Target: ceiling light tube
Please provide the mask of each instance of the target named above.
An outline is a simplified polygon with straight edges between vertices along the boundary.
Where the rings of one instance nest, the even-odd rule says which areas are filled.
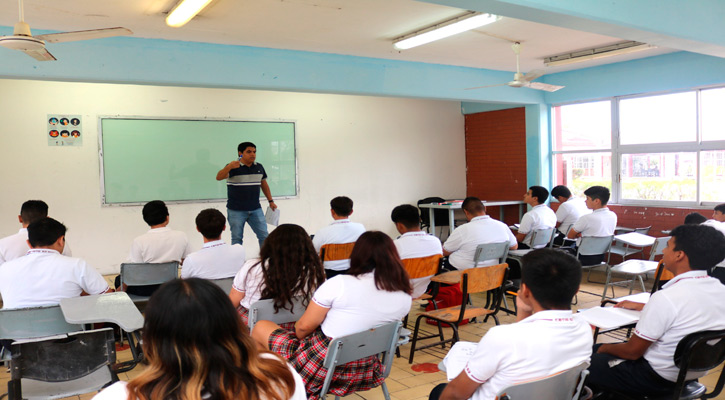
[[[186,24],[211,2],[213,0],[181,0],[169,14],[166,19],[167,26],[175,27],[180,27]]]
[[[632,53],[649,49],[658,47],[645,43],[631,41],[629,42],[624,42],[613,45],[600,48],[595,48],[562,55],[547,57],[544,60],[544,64],[551,67],[572,64],[576,63]]]
[[[408,35],[395,39],[393,44],[396,49],[400,50],[404,50],[425,44],[451,36],[486,25],[497,21],[500,17],[494,14],[470,12],[466,14],[423,29]]]

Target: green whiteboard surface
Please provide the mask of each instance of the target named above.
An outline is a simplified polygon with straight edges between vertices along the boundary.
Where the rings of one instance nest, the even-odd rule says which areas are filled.
[[[295,126],[293,122],[268,122],[201,120],[186,120],[119,118],[101,117],[102,200],[104,204],[126,204],[141,203],[157,199],[167,201],[205,201],[227,199],[226,181],[215,181],[216,173],[228,163],[238,158],[237,145],[245,141],[253,142],[257,147],[257,161],[263,165],[268,176],[267,181],[274,197],[297,196],[297,184],[295,150]]]

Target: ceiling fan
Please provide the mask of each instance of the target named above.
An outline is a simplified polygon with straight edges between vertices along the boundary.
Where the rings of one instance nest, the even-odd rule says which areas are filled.
[[[545,74],[542,70],[538,70],[532,71],[524,75],[520,71],[519,62],[519,58],[521,46],[520,42],[514,42],[512,48],[516,56],[516,72],[514,76],[514,80],[506,83],[468,88],[464,90],[478,89],[482,88],[502,86],[518,87],[525,87],[538,90],[542,90],[552,92],[562,89],[564,86],[553,85],[539,82],[532,82],[536,79]]]
[[[45,42],[54,43],[85,40],[103,38],[126,35],[131,35],[133,32],[126,28],[120,27],[79,31],[56,33],[32,36],[30,28],[28,24],[24,22],[23,1],[19,0],[19,20],[14,27],[13,36],[0,36],[0,46],[15,50],[19,50],[40,61],[53,61],[57,59],[45,48]]]

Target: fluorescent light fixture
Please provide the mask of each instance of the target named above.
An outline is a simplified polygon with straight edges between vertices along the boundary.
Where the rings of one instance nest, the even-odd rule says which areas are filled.
[[[646,43],[631,41],[617,43],[604,47],[588,49],[576,52],[547,57],[543,60],[546,66],[558,66],[598,59],[619,55],[627,54],[658,47]]]
[[[204,8],[213,0],[181,0],[168,15],[166,19],[167,26],[176,27],[180,27],[184,25],[200,12]]]
[[[496,15],[485,13],[479,13],[471,11],[463,15],[423,29],[408,35],[395,39],[393,44],[396,49],[400,50],[404,50],[425,44],[451,36],[489,24],[497,21],[500,17]]]

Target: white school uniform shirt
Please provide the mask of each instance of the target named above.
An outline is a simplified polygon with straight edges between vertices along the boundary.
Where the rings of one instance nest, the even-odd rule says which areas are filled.
[[[713,219],[710,219],[706,221],[701,224],[706,225],[707,225],[712,227],[718,230],[724,234],[725,236],[725,222],[721,222]]]
[[[0,265],[8,261],[24,256],[30,249],[27,242],[28,238],[28,233],[27,228],[21,228],[18,233],[0,239]],[[69,257],[72,256],[71,250],[67,243],[65,244],[62,254]]]
[[[658,375],[672,382],[676,381],[679,370],[674,364],[673,357],[679,341],[688,334],[708,330],[721,330],[725,328],[725,286],[718,279],[708,276],[705,270],[693,270],[676,276],[663,286],[661,290],[654,293],[644,307],[634,332],[638,337],[653,342],[643,356]],[[703,376],[708,372],[688,372],[686,379],[690,380]]]
[[[342,244],[356,242],[360,235],[365,232],[364,226],[359,223],[352,222],[348,219],[342,219],[334,221],[329,225],[317,231],[312,240],[315,250],[319,253],[323,245],[328,244]],[[347,260],[325,261],[324,268],[329,270],[342,271],[349,269],[350,263],[349,259]]]
[[[397,250],[401,260],[413,258],[417,258],[426,257],[438,254],[442,255],[442,246],[440,241],[437,237],[422,231],[417,231],[413,232],[407,232],[394,241]],[[412,297],[416,298],[422,295],[425,291],[433,275],[426,277],[411,279],[411,283],[413,287]]]
[[[581,216],[577,222],[573,225],[572,229],[579,233],[584,237],[588,237],[592,236],[599,237],[613,235],[617,224],[617,215],[606,207],[598,209],[589,214]],[[577,241],[579,244],[580,240]]]
[[[240,305],[250,310],[251,305],[261,299],[262,286],[263,282],[263,272],[260,264],[260,258],[247,260],[235,276],[233,283],[233,289],[239,292],[245,293],[244,298],[240,301]]]
[[[376,289],[374,279],[374,271],[357,277],[349,275],[338,275],[326,281],[316,290],[312,300],[318,305],[329,310],[321,325],[322,332],[331,339],[363,331],[393,321],[400,320],[409,312],[412,302],[412,297],[408,294],[401,291],[392,292]]]
[[[517,323],[492,327],[481,340],[463,372],[472,380],[481,384],[472,395],[471,400],[493,400],[499,391],[517,383],[548,376],[571,368],[591,358],[593,340],[590,325],[568,310],[548,310],[539,312]]]
[[[506,224],[493,219],[489,215],[476,216],[469,222],[455,229],[443,245],[444,250],[453,253],[449,255],[449,263],[460,270],[472,268],[474,264],[473,260],[476,248],[479,244],[492,243],[508,241],[510,247],[517,244],[516,238]],[[478,266],[486,266],[498,264],[498,260],[487,260],[478,264]]]
[[[160,228],[150,229],[148,232],[135,238],[132,244],[129,256],[129,262],[134,263],[162,263],[175,261],[179,262],[187,256],[190,252],[188,240],[184,232],[172,230],[168,227],[162,227]]]
[[[189,254],[185,259],[181,271],[181,278],[188,278],[193,277],[205,279],[221,279],[235,276],[245,262],[245,251],[241,244],[230,245],[221,240],[204,243],[203,248],[196,252]]]
[[[580,217],[587,214],[589,214],[593,211],[587,207],[585,201],[580,198],[571,197],[563,203],[561,203],[556,212],[557,221],[562,228],[570,227],[577,222]],[[568,232],[561,232],[565,234]]]
[[[128,398],[127,382],[123,381],[119,381],[104,389],[99,393],[93,397],[93,400],[127,400]],[[295,385],[295,390],[289,400],[306,400],[306,391],[301,376],[293,369],[289,363],[285,362],[292,373]],[[259,357],[268,358],[275,358],[274,355],[267,353],[262,353]],[[207,398],[210,396],[202,394],[202,400]]]
[[[109,288],[101,274],[81,259],[64,256],[54,250],[48,249],[30,249],[26,256],[4,263],[0,269],[0,293],[3,299],[3,308],[24,308],[59,304],[61,299],[66,298],[79,297],[83,291],[89,294],[100,294],[106,292]]]
[[[526,234],[526,235],[522,242],[527,245],[531,245],[531,240],[534,230],[551,228],[555,227],[557,220],[556,213],[545,204],[540,204],[535,206],[522,217],[518,232]]]

